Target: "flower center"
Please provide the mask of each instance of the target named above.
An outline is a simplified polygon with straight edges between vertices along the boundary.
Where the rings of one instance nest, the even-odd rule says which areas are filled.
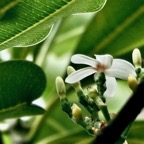
[[[102,71],[103,73],[106,69],[105,65],[99,64],[98,64],[96,68],[97,71]]]

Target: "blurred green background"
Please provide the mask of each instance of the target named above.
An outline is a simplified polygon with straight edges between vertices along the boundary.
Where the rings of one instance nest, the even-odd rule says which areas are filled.
[[[3,50],[0,53],[0,57],[1,61],[14,60],[29,60],[40,66],[46,74],[47,82],[47,86],[42,96],[43,102],[42,106],[46,109],[46,113],[42,116],[33,117],[29,120],[25,121],[20,120],[20,127],[16,127],[10,132],[11,136],[6,132],[4,133],[3,137],[7,143],[11,143],[10,138],[13,133],[17,136],[21,137],[21,135],[28,137],[30,143],[45,144],[87,144],[94,138],[88,135],[82,128],[69,119],[67,115],[61,110],[60,102],[55,87],[55,80],[57,76],[66,77],[66,69],[68,65],[72,65],[70,62],[70,58],[73,54],[78,53],[94,57],[94,54],[111,54],[115,58],[122,58],[132,63],[132,57],[131,55],[134,48],[138,47],[144,57],[144,0],[126,0],[128,1],[122,0],[117,1],[113,0],[108,0],[102,10],[97,13],[89,13],[68,15],[56,21],[47,38],[43,41],[33,46],[29,46],[24,48],[19,48],[20,46]],[[109,111],[117,113],[125,103],[132,93],[128,86],[127,81],[117,80],[117,92],[114,98],[107,100]],[[142,112],[135,122],[130,131],[128,138],[128,144],[144,144],[144,113]],[[78,102],[76,95],[72,89],[67,84],[67,95],[70,102],[74,102],[84,109]],[[86,87],[93,81],[91,76],[81,81],[85,92]],[[80,66],[73,65],[77,70]]]

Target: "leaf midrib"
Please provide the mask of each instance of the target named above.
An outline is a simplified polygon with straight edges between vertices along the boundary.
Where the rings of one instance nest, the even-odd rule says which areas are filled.
[[[52,14],[50,14],[46,17],[42,19],[36,23],[26,29],[19,33],[14,35],[14,36],[10,38],[5,41],[3,41],[0,45],[0,46],[7,43],[12,40],[16,38],[30,30],[41,24],[46,21],[50,18],[52,17],[67,7],[73,4],[76,0],[72,0],[68,2],[66,3],[68,4],[66,4],[60,8],[55,10]]]
[[[25,101],[24,103],[18,104],[17,105],[6,108],[0,110],[0,113],[8,112],[16,109],[27,105],[27,103]]]

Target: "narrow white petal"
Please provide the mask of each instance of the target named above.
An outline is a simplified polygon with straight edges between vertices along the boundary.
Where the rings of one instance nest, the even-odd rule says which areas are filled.
[[[112,65],[112,67],[111,68],[106,70],[105,73],[107,76],[110,76],[118,78],[127,80],[127,79],[129,75],[130,74],[134,76],[135,78],[136,76],[136,74],[134,66],[130,63],[124,60],[118,59],[114,59]]]
[[[105,92],[104,91],[104,95],[106,98],[110,98],[114,96],[116,92],[116,79],[113,77],[107,77],[106,75],[106,86],[107,88]]]
[[[71,62],[75,63],[76,64],[85,64],[93,67],[94,69],[99,63],[96,59],[80,54],[75,54],[77,55],[73,55],[71,58]]]
[[[103,65],[107,68],[106,69],[111,67],[113,61],[113,57],[111,55],[107,54],[105,55],[95,55],[96,59],[97,60]]]
[[[71,83],[75,83],[83,79],[88,76],[93,74],[96,73],[96,70],[91,67],[88,67],[81,69],[72,73],[73,74],[68,75],[68,76],[65,80],[65,82],[69,83],[73,84]]]

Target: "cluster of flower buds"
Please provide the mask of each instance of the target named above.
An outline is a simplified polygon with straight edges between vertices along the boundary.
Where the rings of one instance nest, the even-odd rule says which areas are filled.
[[[124,60],[119,59],[115,59],[110,55],[95,55],[96,59],[91,58],[87,56],[79,54],[72,56],[71,61],[76,64],[85,64],[91,66],[75,71],[74,67],[68,66],[67,71],[68,76],[65,80],[65,82],[70,84],[74,89],[75,92],[78,97],[79,101],[80,104],[72,103],[70,103],[66,96],[66,89],[65,84],[62,78],[57,76],[56,81],[56,86],[57,92],[60,98],[62,110],[67,113],[67,114],[72,120],[73,121],[78,124],[86,130],[90,135],[94,135],[99,134],[100,131],[101,133],[101,129],[111,122],[112,119],[114,119],[116,114],[110,113],[109,113],[106,102],[106,98],[110,98],[114,96],[115,95],[116,81],[115,77],[116,78],[127,80],[128,80],[129,87],[134,91],[141,80],[144,80],[144,70],[142,67],[142,61],[141,54],[139,50],[140,49],[134,49],[132,56],[134,66],[130,63]],[[96,86],[88,86],[87,88],[87,92],[84,92],[84,91],[81,85],[80,80],[92,74],[94,74],[94,78]],[[89,113],[88,115],[85,115],[81,108],[79,107],[83,106]],[[127,143],[125,140],[125,136],[120,138],[122,138],[122,143]],[[100,116],[100,111],[103,115],[103,117]]]
[[[95,88],[91,86],[88,86],[87,90],[87,94],[84,93],[80,82],[78,82],[71,84],[75,91],[78,97],[79,101],[80,104],[85,107],[85,109],[89,112],[89,116],[82,116],[84,115],[81,109],[77,104],[69,102],[66,96],[66,89],[65,84],[62,78],[61,77],[57,77],[56,80],[56,86],[57,92],[60,98],[62,110],[67,113],[67,114],[72,120],[73,121],[78,124],[86,130],[90,135],[94,135],[100,131],[106,124],[110,122],[111,118],[109,113],[107,107],[106,103],[104,102],[101,96],[99,96],[101,89],[99,91]],[[105,84],[104,86],[105,81],[101,82],[101,80],[105,79],[103,73],[98,80],[97,78],[97,83],[99,84],[99,88],[102,84],[104,87],[105,90]],[[67,69],[67,70],[68,76],[76,70],[72,67],[70,65]],[[102,119],[104,118],[100,118],[99,113],[100,111],[103,113],[105,120]]]

